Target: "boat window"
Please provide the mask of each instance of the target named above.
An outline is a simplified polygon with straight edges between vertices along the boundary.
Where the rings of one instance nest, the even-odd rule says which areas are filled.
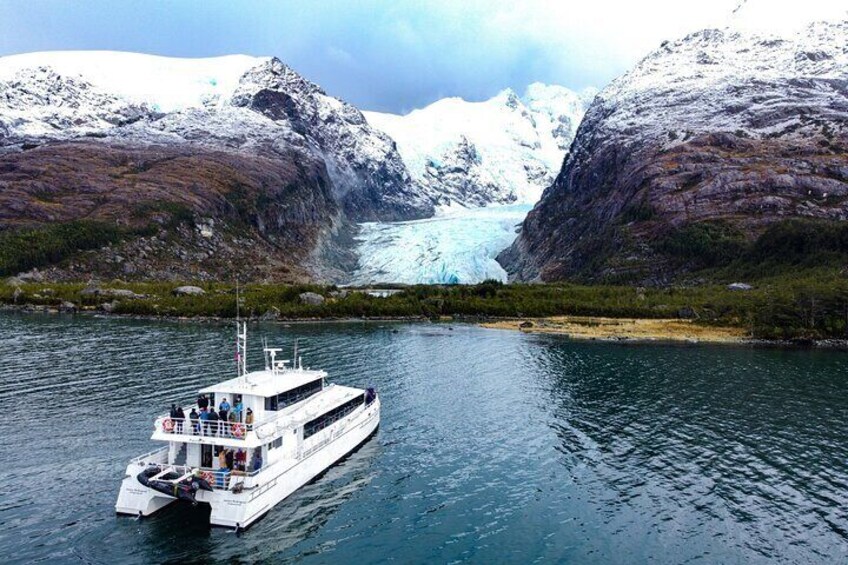
[[[269,451],[282,446],[283,438],[281,437],[274,440],[267,444],[267,448]]]
[[[364,404],[365,400],[365,395],[363,394],[347,402],[308,422],[304,426],[304,438],[308,438],[318,432],[344,417],[360,406]]]
[[[323,379],[319,379],[274,396],[265,398],[265,411],[276,411],[296,403],[322,390],[323,386]]]

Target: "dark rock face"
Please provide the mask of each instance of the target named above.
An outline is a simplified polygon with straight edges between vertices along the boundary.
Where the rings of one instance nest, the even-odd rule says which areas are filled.
[[[313,251],[332,230],[339,210],[329,190],[330,183],[322,164],[298,154],[268,158],[174,146],[117,146],[94,142],[53,143],[30,151],[0,155],[0,230],[46,226],[82,220],[102,222],[134,231],[138,235],[106,248],[85,252],[67,263],[47,269],[49,279],[76,280],[94,275],[102,278],[184,280],[241,277],[259,280],[302,280],[309,277]]]
[[[681,266],[670,265],[659,250],[659,242],[673,230],[702,222],[721,221],[753,240],[770,224],[793,217],[848,220],[848,54],[842,47],[848,39],[848,24],[816,24],[793,38],[773,39],[714,30],[696,33],[680,41],[664,45],[598,96],[586,115],[559,176],[524,222],[520,237],[498,258],[516,280],[600,279],[629,275],[650,283],[669,279]]]

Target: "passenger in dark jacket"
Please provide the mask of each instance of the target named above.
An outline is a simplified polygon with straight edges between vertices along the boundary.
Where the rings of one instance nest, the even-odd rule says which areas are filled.
[[[216,436],[219,435],[219,417],[214,408],[209,410],[208,421],[211,434]]]
[[[227,469],[232,470],[233,468],[233,451],[228,449],[225,456],[226,463]]]
[[[199,416],[196,410],[193,407],[190,413],[189,412],[189,417],[192,428],[192,434],[195,435],[199,433],[200,429],[199,421]]]
[[[185,414],[182,407],[177,407],[175,420],[176,422],[176,429],[177,433],[183,433],[183,426],[185,418]]]
[[[197,402],[198,406],[201,410],[204,408],[208,408],[209,404],[209,401],[205,394],[201,394]]]

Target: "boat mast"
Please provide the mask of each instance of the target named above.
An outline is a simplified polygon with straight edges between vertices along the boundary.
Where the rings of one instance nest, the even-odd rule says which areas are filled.
[[[237,340],[236,358],[237,368],[237,377],[243,377],[247,372],[246,364],[247,352],[247,322],[240,322],[240,297],[238,281],[236,281],[236,308],[237,314],[236,318]]]

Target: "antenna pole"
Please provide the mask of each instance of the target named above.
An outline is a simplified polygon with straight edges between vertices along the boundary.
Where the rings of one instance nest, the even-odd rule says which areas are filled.
[[[236,358],[237,366],[237,376],[242,378],[247,372],[246,364],[247,350],[247,324],[240,321],[240,290],[237,278],[236,283],[236,304],[237,340]]]

